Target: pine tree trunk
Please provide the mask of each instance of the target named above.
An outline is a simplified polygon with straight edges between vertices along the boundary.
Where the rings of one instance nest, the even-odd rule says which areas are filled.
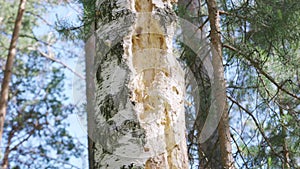
[[[281,137],[282,144],[282,151],[283,159],[284,159],[282,163],[282,169],[287,169],[291,168],[289,162],[290,162],[290,158],[287,139],[287,135],[286,126],[284,122],[284,112],[282,108],[283,107],[279,107],[280,121],[281,132],[282,138]]]
[[[15,22],[14,29],[9,49],[6,63],[5,68],[4,75],[1,87],[0,106],[0,145],[2,145],[2,137],[4,129],[5,117],[7,113],[7,108],[9,92],[9,84],[11,79],[13,66],[14,59],[16,55],[17,49],[17,41],[19,37],[19,32],[21,28],[22,24],[23,15],[25,10],[26,0],[21,0],[19,6],[17,16]],[[8,162],[8,157],[9,151],[7,147],[2,161],[1,168],[4,169],[8,168],[9,160]]]
[[[89,144],[90,154],[90,168],[109,168],[113,169],[122,168],[162,168],[166,169],[171,168],[188,168],[186,145],[184,111],[184,96],[185,92],[184,73],[172,52],[172,38],[175,30],[176,18],[175,14],[172,10],[171,1],[155,0],[105,0],[96,5],[98,12],[96,28],[96,49],[94,83],[95,81],[95,107],[94,112],[90,110],[88,123],[94,125],[89,125],[89,135],[95,144]]]
[[[208,116],[209,111],[208,107],[211,106],[205,99],[209,98],[209,88],[212,87],[205,83],[209,83],[208,78],[207,71],[205,65],[203,65],[204,59],[200,62],[193,62],[194,65],[190,65],[189,67],[193,73],[198,83],[203,85],[198,87],[203,91],[199,96],[200,100],[200,105],[195,122],[194,126],[197,133],[197,140],[199,140],[201,133],[202,135],[203,128]],[[222,168],[221,159],[220,147],[219,140],[219,135],[217,130],[215,130],[208,139],[204,142],[197,142],[198,149],[199,163],[199,169],[207,169],[211,168],[213,169]],[[198,0],[193,0],[189,1],[183,0],[179,0],[178,3],[188,10],[186,13],[189,13],[192,17],[187,16],[189,15],[182,16],[187,19],[199,28],[202,25],[201,33],[200,35],[198,32],[198,38],[202,40],[197,43],[203,43],[203,41],[206,41],[206,37],[208,30],[205,24],[204,26],[205,21],[200,19],[198,15],[202,15],[199,12],[202,2]],[[204,50],[210,51],[210,46],[206,46],[206,49],[201,49]],[[197,57],[209,58],[209,56],[199,56]],[[187,6],[190,8],[186,8]]]
[[[223,66],[222,51],[222,46],[220,32],[220,21],[218,8],[216,0],[206,0],[208,8],[210,27],[211,29],[210,34],[212,46],[213,47],[212,54],[212,63],[214,70],[214,81],[217,82],[214,86],[216,87],[215,90],[220,90],[225,89],[224,70]],[[230,169],[234,168],[234,162],[232,154],[231,142],[231,138],[230,134],[227,107],[227,103],[225,103],[224,109],[222,114],[223,114],[218,127],[219,140],[221,155],[221,162],[224,169]],[[220,108],[224,101],[223,98],[226,98],[226,96],[216,96],[216,103]],[[220,92],[215,92],[218,93]]]

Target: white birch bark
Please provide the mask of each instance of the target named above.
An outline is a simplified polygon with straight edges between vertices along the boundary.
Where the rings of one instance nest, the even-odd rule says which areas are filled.
[[[109,168],[113,169],[124,168],[188,168],[185,132],[184,109],[184,96],[185,92],[184,73],[172,52],[172,40],[175,28],[176,18],[171,5],[171,1],[155,0],[104,0],[97,3],[99,14],[96,29],[96,48],[94,81],[95,85],[95,110],[88,113],[94,113],[88,123],[96,124],[90,126],[90,135],[95,144],[91,153],[93,160],[91,168]]]

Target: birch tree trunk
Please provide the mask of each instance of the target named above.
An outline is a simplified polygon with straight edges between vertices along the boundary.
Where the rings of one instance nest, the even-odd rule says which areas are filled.
[[[111,169],[124,168],[167,168],[188,168],[186,145],[184,111],[184,96],[185,92],[184,73],[172,52],[172,38],[175,30],[176,18],[175,14],[172,10],[171,0],[106,0],[97,2],[96,7],[98,11],[95,35],[96,50],[94,63],[95,73],[89,76],[94,76],[95,96],[88,97],[88,104],[95,98],[94,110],[89,109],[89,135],[94,144],[89,143],[90,155],[90,168],[107,168]],[[88,85],[94,82],[88,81]],[[88,86],[88,90],[94,88]]]

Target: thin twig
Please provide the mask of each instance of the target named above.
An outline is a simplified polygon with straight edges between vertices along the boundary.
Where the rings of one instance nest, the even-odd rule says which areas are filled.
[[[37,50],[42,56],[55,62],[60,64],[69,70],[81,79],[84,80],[85,80],[85,78],[70,67],[68,65],[61,61],[57,59],[54,59],[56,58],[50,56],[42,51],[38,49]]]
[[[262,136],[270,148],[271,150],[276,156],[281,157],[275,150],[272,145],[271,143],[265,134],[262,128],[259,124],[259,123],[252,113],[241,105],[241,104],[231,97],[229,96],[227,96],[228,99],[235,104],[246,113],[251,117],[254,122],[256,126],[260,132]]]

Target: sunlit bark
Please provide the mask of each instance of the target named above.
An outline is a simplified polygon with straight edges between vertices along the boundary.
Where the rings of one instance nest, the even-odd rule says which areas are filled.
[[[225,89],[224,70],[223,66],[222,51],[222,46],[220,32],[220,18],[216,0],[206,0],[208,8],[210,27],[211,29],[210,34],[212,46],[213,47],[212,54],[212,63],[214,70],[214,80],[219,82],[215,84],[216,90]],[[221,155],[221,162],[223,168],[228,169],[234,168],[234,162],[232,154],[231,141],[228,118],[227,106],[225,106],[221,120],[218,127],[219,140]],[[215,96],[217,105],[224,102],[223,98],[227,98],[220,96]]]
[[[4,127],[5,117],[7,113],[7,109],[9,90],[9,85],[12,74],[13,64],[17,51],[17,41],[19,37],[19,33],[21,28],[23,15],[25,10],[25,8],[26,0],[21,0],[19,6],[17,16],[15,22],[14,29],[9,49],[6,63],[5,68],[4,75],[1,88],[0,109],[0,146],[2,143],[2,138]],[[6,169],[8,166],[9,162],[8,160],[9,148],[6,148],[1,167],[2,169]]]
[[[161,168],[188,168],[186,145],[184,111],[184,96],[185,92],[184,73],[172,52],[172,38],[174,33],[176,21],[175,14],[172,10],[171,1],[155,0],[151,1],[145,0],[108,0],[100,2],[96,5],[100,12],[96,26],[96,49],[94,83],[95,81],[95,109],[93,119],[89,118],[89,122],[96,125],[89,126],[91,138],[96,143],[92,145],[90,168]]]

